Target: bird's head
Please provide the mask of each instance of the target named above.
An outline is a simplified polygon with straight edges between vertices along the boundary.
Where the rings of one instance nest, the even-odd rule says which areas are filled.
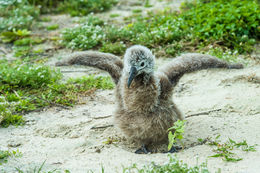
[[[137,45],[136,45],[127,49],[124,57],[124,63],[126,72],[130,73],[129,74],[128,82],[128,86],[129,88],[134,78],[139,75],[142,74],[145,76],[151,76],[149,75],[153,74],[154,68],[155,57],[149,49],[143,46]]]

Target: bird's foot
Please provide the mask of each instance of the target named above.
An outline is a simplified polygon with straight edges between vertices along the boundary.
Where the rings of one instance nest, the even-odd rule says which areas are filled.
[[[147,154],[152,152],[148,149],[147,149],[145,145],[142,145],[141,148],[135,151],[136,154]]]
[[[168,153],[172,153],[180,151],[182,148],[183,147],[177,146],[172,146],[172,147],[168,152]]]

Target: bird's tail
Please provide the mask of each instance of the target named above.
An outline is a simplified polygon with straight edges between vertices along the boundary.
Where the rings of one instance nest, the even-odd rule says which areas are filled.
[[[120,79],[122,68],[123,70],[123,64],[122,60],[118,57],[114,55],[108,53],[104,53],[92,51],[87,51],[83,52],[75,53],[71,55],[70,55],[68,59],[56,63],[56,66],[67,66],[76,64],[77,65],[81,65],[95,67],[99,69],[107,71],[111,76],[116,84],[117,84],[119,79]]]

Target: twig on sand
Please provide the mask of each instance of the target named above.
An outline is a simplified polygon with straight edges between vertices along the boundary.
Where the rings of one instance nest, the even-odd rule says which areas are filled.
[[[98,126],[94,126],[90,128],[92,129],[104,129],[109,127],[113,127],[115,125],[110,124],[111,125]]]
[[[60,72],[63,73],[75,73],[73,72],[78,73],[76,72],[85,73],[89,71],[84,70],[64,70]]]
[[[113,115],[106,115],[108,116],[103,116],[95,117],[92,119],[103,119],[111,117]]]
[[[193,114],[187,115],[185,118],[193,117],[194,116],[207,115],[212,112],[216,112],[221,110],[223,109],[215,109],[207,111],[206,111]]]

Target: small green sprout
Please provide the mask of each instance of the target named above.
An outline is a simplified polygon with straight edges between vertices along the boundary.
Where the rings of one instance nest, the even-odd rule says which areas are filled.
[[[50,31],[53,30],[55,30],[59,28],[59,25],[57,24],[52,24],[54,25],[47,26],[46,29]]]
[[[168,141],[169,139],[168,150],[170,150],[172,148],[173,144],[174,144],[178,141],[177,140],[181,141],[183,138],[183,136],[185,125],[186,120],[180,120],[176,121],[172,127],[168,129],[169,133],[168,134]],[[174,131],[174,133],[171,132]]]

